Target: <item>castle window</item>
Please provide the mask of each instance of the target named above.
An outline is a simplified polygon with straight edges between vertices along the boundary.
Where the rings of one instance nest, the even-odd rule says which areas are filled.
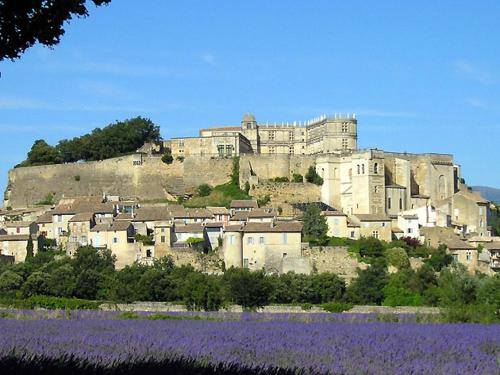
[[[388,209],[391,209],[391,200],[390,196],[387,200],[387,205]]]
[[[358,163],[357,168],[357,173],[359,176],[360,172],[360,166]]]
[[[399,201],[399,209],[402,210],[403,209],[403,205],[402,198],[400,198]]]
[[[361,165],[362,169],[362,174],[365,174],[365,165],[363,164]]]
[[[378,189],[379,191],[378,187],[379,188],[378,186],[374,186],[374,193],[378,193]]]
[[[249,266],[249,262],[248,258],[244,258],[243,261],[243,266],[244,268],[248,268]]]
[[[294,153],[294,149],[293,146],[289,146],[289,154],[293,154]]]
[[[224,156],[224,145],[218,145],[217,147],[218,151],[218,155],[220,156]]]
[[[259,244],[265,244],[265,240],[264,237],[259,237]]]
[[[247,243],[248,245],[252,245],[254,242],[254,241],[253,237],[248,237],[247,239]]]
[[[372,237],[373,237],[377,239],[379,238],[379,232],[375,230],[372,232]]]
[[[343,149],[347,149],[348,147],[348,140],[346,139],[342,139],[342,147]]]
[[[342,133],[347,133],[349,129],[349,127],[347,123],[343,123],[342,126]]]
[[[233,146],[231,145],[226,145],[226,155],[228,156],[232,156]]]
[[[149,258],[152,256],[151,251],[149,248],[147,251],[146,249],[146,257]]]
[[[273,131],[269,131],[268,135],[268,139],[271,140],[273,140],[274,142],[275,138],[275,132]]]
[[[180,140],[178,141],[178,145],[181,149],[181,147],[184,147],[184,140]]]
[[[378,163],[375,163],[374,166],[374,174],[378,174]]]
[[[288,242],[288,240],[287,233],[282,233],[282,240],[283,244],[287,244]]]
[[[271,147],[273,146],[269,147],[269,152],[270,154],[274,154],[275,152],[275,147]]]
[[[466,259],[467,261],[471,261],[472,253],[471,251],[467,251],[466,254]]]
[[[289,140],[292,141],[294,140],[294,133],[295,132],[291,131],[289,133]]]

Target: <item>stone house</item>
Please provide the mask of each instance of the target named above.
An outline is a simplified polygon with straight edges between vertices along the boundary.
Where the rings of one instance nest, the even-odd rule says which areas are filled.
[[[15,234],[13,235],[5,234],[0,236],[0,254],[2,255],[15,257],[14,258],[15,263],[24,262],[26,258],[27,252],[27,246],[31,235],[33,246],[33,255],[38,251],[38,243],[36,235],[24,234]]]
[[[229,225],[233,225],[242,224],[246,223],[248,221],[249,213],[251,212],[247,211],[235,211],[231,216],[229,220]]]
[[[135,233],[147,236],[155,230],[155,226],[157,222],[166,222],[173,223],[173,217],[171,212],[168,208],[168,206],[160,206],[158,207],[142,207],[137,210],[134,217],[132,221],[135,231]]]
[[[396,221],[397,226],[402,232],[401,237],[408,237],[420,240],[420,234],[419,219],[417,215],[399,214],[397,217],[397,223]]]
[[[327,235],[331,237],[336,237],[353,238],[355,237],[351,237],[351,231],[348,227],[348,216],[340,211],[323,211],[321,215],[325,216],[328,227]]]
[[[491,242],[483,244],[484,249],[489,252],[490,257],[490,261],[489,265],[492,270],[496,272],[500,271],[500,241],[494,241],[496,242]]]
[[[90,230],[90,245],[96,248],[108,248],[116,257],[116,267],[119,269],[131,264],[137,259],[137,246],[134,239],[134,228],[130,221],[115,221],[111,224],[107,223],[97,224]]]
[[[206,239],[208,242],[212,250],[218,248],[223,236],[224,230],[224,224],[221,222],[215,222],[211,223],[206,223],[204,227],[205,231]]]
[[[461,240],[457,237],[445,241],[445,243],[447,250],[452,256],[455,262],[461,263],[466,267],[469,272],[473,273],[477,269],[478,263],[478,250],[466,242]]]
[[[35,222],[38,226],[38,230],[39,230],[38,234],[44,237],[49,239],[53,239],[55,238],[54,234],[52,218],[52,213],[53,212],[49,211],[38,217]]]
[[[201,208],[187,208],[185,209],[172,211],[172,216],[175,223],[180,224],[190,224],[211,222],[214,218],[214,214],[210,210]]]
[[[296,259],[301,259],[301,239],[302,223],[298,222],[263,222],[261,223],[248,223],[244,225],[228,226],[224,234],[223,243],[223,251],[226,267],[244,267],[253,270],[265,269],[272,272],[282,272],[283,266],[283,261],[285,258]]]
[[[359,222],[359,232],[361,237],[372,237],[388,242],[392,241],[392,228],[391,219],[384,214],[357,214],[352,217]]]
[[[273,209],[267,208],[259,208],[255,209],[252,209],[252,210],[248,212],[247,221],[248,223],[261,222],[269,222],[269,223],[274,221],[277,215],[275,211]]]
[[[12,222],[4,222],[4,226],[6,230],[8,235],[30,235],[38,233],[38,225],[36,222],[20,221],[14,221]]]
[[[230,215],[230,211],[225,207],[207,207],[207,211],[208,210],[213,214],[213,218],[214,222],[221,222],[225,226],[229,224]]]
[[[175,225],[174,230],[174,242],[178,244],[187,244],[188,238],[196,238],[205,239],[204,228],[201,224],[197,223],[195,224]]]
[[[74,215],[69,221],[68,224],[69,236],[68,243],[72,243],[77,245],[78,247],[83,246],[87,246],[89,243],[90,232],[91,228],[95,225],[94,213],[90,212],[88,213],[82,213]]]
[[[258,204],[256,200],[232,200],[230,204],[230,212],[232,216],[236,213],[234,212],[243,211],[250,211],[258,208]]]

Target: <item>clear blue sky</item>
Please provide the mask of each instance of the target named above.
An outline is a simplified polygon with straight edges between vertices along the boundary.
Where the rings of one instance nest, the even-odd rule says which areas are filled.
[[[500,5],[499,1],[245,1],[150,1],[114,0],[109,7],[92,8],[90,18],[73,20],[67,27],[61,43],[52,50],[38,46],[31,49],[16,62],[0,62],[0,190],[4,191],[8,169],[22,160],[35,139],[44,138],[50,143],[87,132],[115,121],[139,115],[148,117],[161,126],[162,137],[196,135],[199,128],[217,124],[236,124],[244,112],[253,112],[259,121],[299,121],[326,113],[354,112],[358,114],[359,145],[364,148],[375,147],[393,151],[453,153],[468,183],[500,187]]]

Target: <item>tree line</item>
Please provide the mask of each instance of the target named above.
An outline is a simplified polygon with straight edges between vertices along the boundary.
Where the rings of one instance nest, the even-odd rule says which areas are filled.
[[[118,121],[103,128],[96,128],[90,133],[71,139],[64,139],[60,141],[54,146],[49,145],[45,140],[41,139],[35,141],[27,155],[27,159],[18,165],[18,167],[66,163],[81,161],[89,161],[102,160],[128,154],[134,152],[146,142],[159,141],[160,137],[160,131],[159,126],[155,125],[150,119],[140,117],[136,117],[122,121]]]

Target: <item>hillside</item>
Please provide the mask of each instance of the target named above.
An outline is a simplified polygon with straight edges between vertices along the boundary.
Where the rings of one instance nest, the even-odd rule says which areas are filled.
[[[491,187],[483,186],[471,186],[472,190],[475,191],[480,192],[483,197],[491,201],[498,202],[500,202],[500,189]]]

